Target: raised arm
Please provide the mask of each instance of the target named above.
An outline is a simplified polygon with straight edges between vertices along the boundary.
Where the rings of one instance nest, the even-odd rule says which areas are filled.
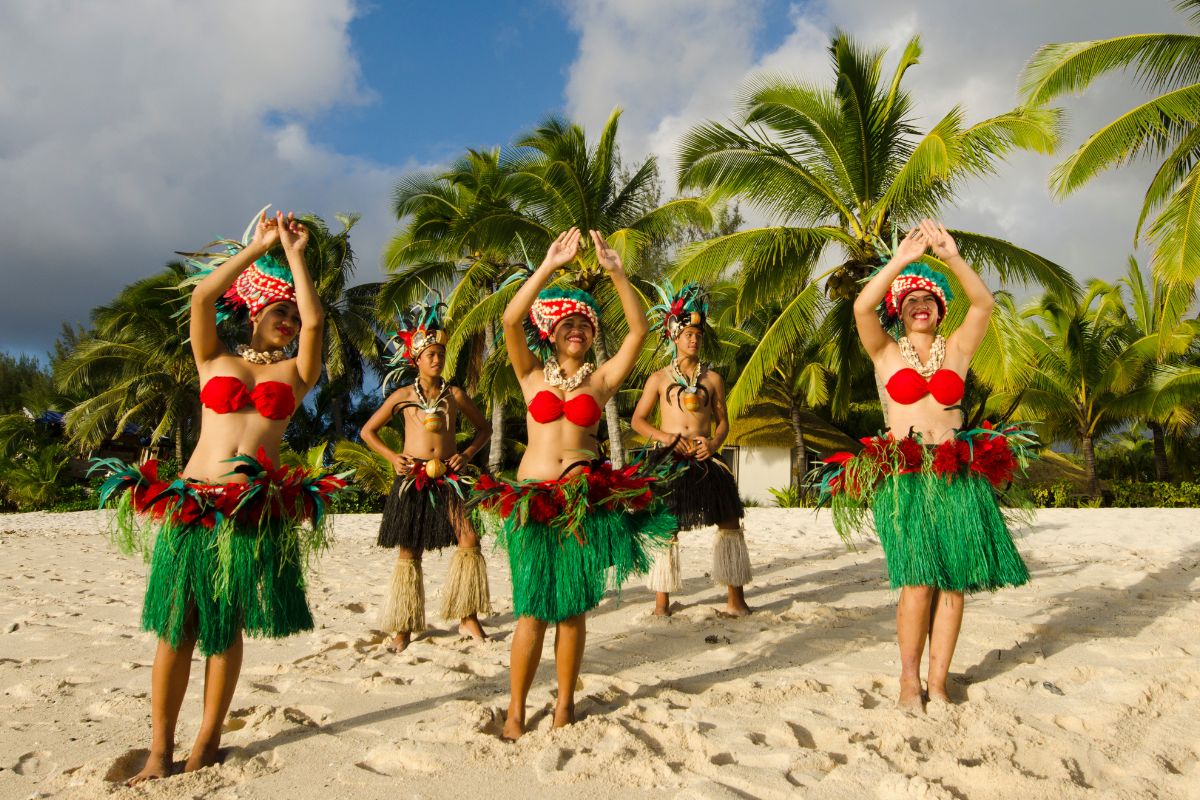
[[[649,329],[644,310],[637,294],[625,273],[619,254],[613,249],[599,232],[592,230],[590,234],[594,243],[599,263],[609,273],[621,303],[628,327],[628,332],[618,350],[595,373],[608,396],[617,391],[634,367]]]
[[[869,357],[874,361],[880,356],[891,341],[879,320],[876,309],[883,301],[890,286],[902,270],[925,253],[928,245],[920,228],[912,228],[900,243],[891,260],[874,275],[863,288],[854,303],[854,316],[860,339]]]
[[[305,261],[304,252],[309,240],[309,229],[296,221],[290,212],[285,219],[281,211],[277,213],[277,228],[294,281],[297,307],[301,318],[301,325],[297,355],[297,371],[302,381],[311,389],[321,376],[324,320],[324,311]]]
[[[454,400],[460,411],[468,420],[476,431],[476,435],[470,444],[460,452],[456,452],[447,462],[449,468],[457,472],[461,471],[465,464],[470,462],[489,441],[492,433],[492,427],[490,421],[486,418],[467,393],[460,388],[453,386],[452,393]]]
[[[196,284],[191,295],[189,333],[194,359],[198,368],[223,354],[224,348],[218,336],[216,318],[216,301],[228,290],[239,275],[259,258],[267,253],[279,240],[277,219],[267,219],[265,211],[260,215],[252,241]]]
[[[580,233],[576,227],[559,235],[549,248],[542,263],[530,278],[523,284],[505,309],[502,319],[507,353],[519,381],[523,381],[528,375],[542,366],[537,358],[529,348],[525,337],[524,320],[528,315],[538,294],[552,278],[555,272],[575,258],[578,252]]]
[[[379,436],[379,431],[390,422],[397,405],[404,402],[403,394],[406,390],[402,388],[396,390],[387,397],[383,403],[369,419],[360,431],[360,435],[364,443],[372,450],[382,456],[391,463],[397,474],[408,474],[411,468],[412,459],[397,453],[388,447]]]
[[[948,266],[959,282],[970,305],[963,322],[947,340],[947,350],[957,351],[966,361],[970,360],[985,336],[995,303],[994,297],[975,270],[971,268],[959,254],[956,242],[943,225],[929,220],[922,220],[921,231],[930,243],[935,256]]]

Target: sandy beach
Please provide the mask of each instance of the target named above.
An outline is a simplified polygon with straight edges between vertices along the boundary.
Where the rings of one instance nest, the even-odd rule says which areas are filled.
[[[913,717],[894,709],[898,668],[892,602],[879,547],[870,541],[848,553],[825,515],[803,510],[751,509],[745,527],[756,578],[746,594],[758,613],[740,620],[719,614],[722,593],[707,580],[712,531],[692,532],[683,543],[684,590],[671,620],[651,618],[652,596],[639,582],[591,613],[576,727],[551,731],[552,636],[531,696],[532,732],[513,746],[497,739],[507,699],[508,646],[513,627],[506,560],[485,545],[496,615],[484,622],[492,639],[475,644],[432,616],[433,629],[401,655],[389,654],[374,627],[394,555],[373,547],[378,515],[343,516],[336,520],[336,542],[310,587],[317,630],[284,641],[248,641],[244,671],[226,728],[224,764],[130,790],[120,783],[140,767],[149,739],[149,681],[154,639],[137,628],[146,566],[116,553],[103,534],[107,512],[0,515],[0,798],[439,798],[443,797],[700,798],[1199,798],[1200,774],[1200,511],[1155,509],[1043,511],[1018,542],[1035,578],[1029,587],[971,598],[951,677],[956,703]],[[199,721],[202,665],[197,661],[180,725],[178,759],[184,758]],[[431,554],[424,561],[430,609],[436,609],[449,555]]]

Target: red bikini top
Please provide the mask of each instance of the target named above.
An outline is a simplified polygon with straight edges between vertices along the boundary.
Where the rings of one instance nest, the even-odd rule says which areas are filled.
[[[234,413],[250,403],[264,417],[273,420],[287,419],[297,407],[292,386],[284,382],[270,381],[258,383],[253,389],[247,390],[247,386],[238,378],[229,376],[218,376],[210,379],[201,389],[200,398],[203,405],[219,414]]]
[[[552,422],[564,416],[573,424],[580,427],[589,427],[599,422],[603,411],[592,396],[585,394],[578,395],[566,401],[549,391],[544,390],[537,393],[528,406],[529,413],[536,422],[544,424]]]
[[[889,396],[899,404],[908,405],[915,403],[930,393],[941,405],[950,406],[956,404],[963,398],[965,387],[963,380],[955,371],[947,369],[939,369],[927,380],[914,368],[904,368],[895,373],[888,381],[885,388]]]

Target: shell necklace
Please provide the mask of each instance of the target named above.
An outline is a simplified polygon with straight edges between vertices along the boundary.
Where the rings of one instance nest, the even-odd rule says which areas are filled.
[[[449,407],[445,399],[450,384],[443,380],[438,393],[432,401],[428,400],[424,394],[419,377],[413,384],[419,407],[424,413],[423,425],[429,432],[440,432],[444,427],[444,416],[443,406]]]
[[[901,356],[903,360],[923,377],[928,379],[942,367],[946,353],[945,338],[939,334],[935,338],[930,348],[930,354],[928,362],[922,363],[919,355],[907,336],[901,337],[898,342]]]
[[[706,368],[702,362],[698,362],[693,375],[691,379],[684,375],[679,365],[679,360],[674,360],[671,367],[671,375],[674,381],[682,387],[680,402],[687,411],[697,411],[703,403],[699,393],[700,383]]]
[[[583,363],[576,373],[568,378],[565,374],[563,369],[555,357],[551,356],[546,359],[543,370],[544,379],[548,385],[568,391],[576,390],[595,369],[590,362]]]
[[[258,351],[245,344],[239,344],[235,349],[236,354],[248,362],[260,365],[267,365],[277,363],[287,359],[287,355],[283,350],[265,351]]]
[[[677,360],[672,362],[671,371],[671,375],[675,381],[683,387],[686,393],[693,394],[698,391],[698,386],[706,369],[704,363],[698,362],[694,373],[691,379],[684,375],[679,366],[679,361]]]

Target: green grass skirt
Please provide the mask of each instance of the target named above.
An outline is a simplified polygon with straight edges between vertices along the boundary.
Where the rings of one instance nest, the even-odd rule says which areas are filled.
[[[883,478],[875,492],[871,507],[875,529],[884,550],[892,589],[912,585],[932,586],[947,590],[971,592],[1023,585],[1029,581],[1028,571],[1016,548],[989,481],[976,473],[946,479],[926,472],[892,475]]]
[[[159,529],[151,558],[151,569],[143,606],[142,626],[177,648],[184,638],[194,636],[204,657],[225,652],[233,643],[239,629],[254,637],[280,638],[313,628],[313,619],[306,600],[303,573],[299,559],[285,554],[279,544],[287,538],[270,529],[296,525],[285,520],[276,520],[238,530],[236,526],[229,537],[226,580],[217,586],[222,573],[214,529],[165,520]]]
[[[508,552],[512,579],[515,617],[528,616],[547,622],[555,623],[586,612],[598,605],[609,586],[618,590],[629,576],[648,572],[652,561],[651,547],[667,545],[677,528],[676,519],[658,503],[643,511],[591,507],[583,519],[581,529],[582,541],[558,528],[531,520],[522,525],[515,513],[499,521],[499,542]]]

